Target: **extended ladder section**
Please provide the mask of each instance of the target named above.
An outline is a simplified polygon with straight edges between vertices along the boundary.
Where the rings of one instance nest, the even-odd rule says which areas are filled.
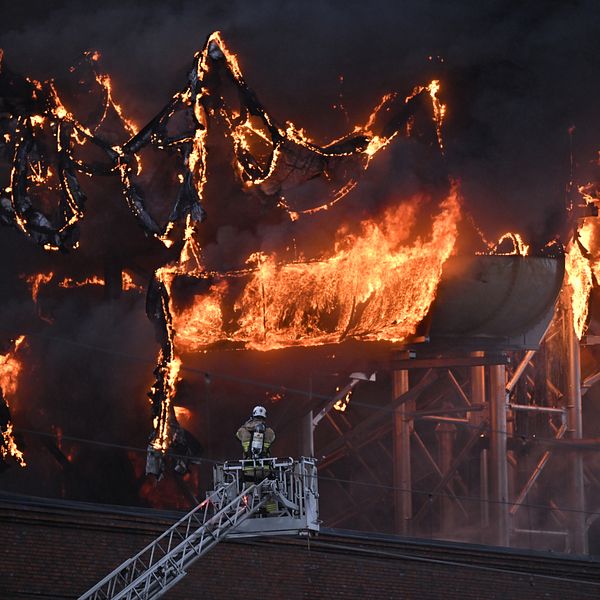
[[[231,533],[248,536],[319,532],[317,474],[314,460],[303,458],[299,460],[274,458],[238,461],[216,466],[214,472],[215,491],[209,492],[205,501],[191,511],[135,556],[126,561],[82,596],[78,600],[153,600],[159,598],[185,576],[190,565]],[[254,526],[242,528],[251,520]]]
[[[266,503],[269,497],[268,491],[273,489],[276,482],[266,479],[259,483],[251,485],[212,516],[213,503],[219,500],[220,491],[216,490],[203,502],[135,556],[129,559],[81,597],[79,600],[130,600],[137,599],[152,600],[158,598],[182,579],[186,574],[188,567],[225,537],[229,531],[258,510]]]

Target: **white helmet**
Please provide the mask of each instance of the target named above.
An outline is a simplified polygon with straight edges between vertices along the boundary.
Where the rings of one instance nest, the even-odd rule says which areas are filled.
[[[264,406],[255,406],[252,411],[252,417],[254,418],[258,417],[267,419],[266,418],[267,416],[267,412]]]

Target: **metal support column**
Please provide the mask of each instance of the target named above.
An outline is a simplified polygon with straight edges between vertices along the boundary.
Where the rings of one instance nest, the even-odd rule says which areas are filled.
[[[302,419],[301,428],[302,444],[302,455],[305,457],[314,457],[314,437],[313,416],[313,412],[311,409]]]
[[[414,411],[414,401],[409,401],[402,404],[394,411],[393,422],[393,452],[394,458],[393,471],[394,476],[395,532],[406,536],[410,533],[412,514],[411,465],[410,441],[413,422],[409,414]],[[409,390],[409,372],[405,370],[393,371],[393,399],[397,398]]]
[[[571,310],[566,310],[564,315],[565,337],[567,348],[567,396],[568,400],[567,411],[567,437],[574,439],[581,439],[583,434],[582,425],[582,405],[581,382],[580,353],[580,345],[574,330]],[[571,453],[571,509],[571,548],[573,552],[584,554],[588,552],[588,548],[585,521],[585,500],[583,458],[581,453],[574,449]]]
[[[491,542],[496,545],[509,546],[508,482],[507,453],[507,419],[506,396],[506,370],[504,365],[492,365],[490,369],[490,460],[491,495],[493,520],[493,529]]]
[[[435,431],[438,442],[438,464],[443,474],[447,473],[451,470],[454,454],[454,444],[456,437],[456,427],[453,423],[441,422],[436,426]],[[448,481],[448,492],[442,493],[441,500],[440,530],[442,534],[454,531],[456,526],[455,519],[455,510],[453,496],[452,481]]]
[[[484,530],[489,526],[489,496],[488,467],[487,463],[488,457],[488,450],[482,449],[480,455],[480,511],[481,525]],[[475,366],[470,368],[471,382],[471,403],[475,405],[485,405],[485,368],[482,364],[481,366]],[[470,424],[474,427],[478,427],[482,420],[487,416],[481,411],[467,412]],[[485,354],[479,351],[472,353],[473,356],[481,357]]]
[[[485,405],[485,366],[481,365],[479,366],[474,366],[470,368],[470,378],[471,400],[471,404],[476,405]],[[467,412],[470,424],[477,427],[484,418],[483,411],[475,411],[471,412]],[[483,357],[485,353],[478,351],[472,353],[472,356],[477,357]]]

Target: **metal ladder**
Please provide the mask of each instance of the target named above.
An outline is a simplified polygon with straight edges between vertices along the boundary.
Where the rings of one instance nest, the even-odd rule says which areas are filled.
[[[159,598],[185,576],[190,565],[213,547],[238,525],[259,510],[270,498],[275,491],[276,481],[265,479],[259,483],[250,485],[213,515],[209,514],[213,505],[223,498],[224,489],[217,489],[205,500],[136,555],[126,561],[96,585],[80,597],[79,600],[132,600],[136,599],[151,600]]]

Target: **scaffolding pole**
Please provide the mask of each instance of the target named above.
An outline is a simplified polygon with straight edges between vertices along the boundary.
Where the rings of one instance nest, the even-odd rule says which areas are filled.
[[[488,471],[487,467],[488,453],[485,448],[480,451],[480,515],[481,525],[483,529],[489,528],[489,494]],[[471,401],[472,405],[485,405],[486,394],[485,393],[485,366],[482,365],[478,366],[474,366],[470,368],[471,382]],[[484,412],[468,412],[467,414],[471,425],[477,428],[485,417]],[[472,357],[483,357],[484,353],[480,351],[472,352]]]
[[[492,365],[490,369],[490,459],[491,498],[494,518],[493,517],[492,543],[500,546],[509,546],[508,482],[507,441],[506,370],[504,365]]]
[[[568,367],[567,372],[567,437],[573,439],[579,439],[583,438],[582,418],[581,368],[580,363],[580,345],[574,330],[573,324],[572,311],[568,308],[564,313],[564,320]],[[587,554],[588,550],[585,515],[585,496],[584,483],[583,454],[574,449],[571,453],[571,500],[572,504],[571,521],[571,550],[576,553]]]
[[[413,422],[410,415],[414,410],[414,400],[401,404],[394,412],[393,444],[394,470],[395,529],[398,534],[405,535],[410,535],[412,513],[411,470],[411,462],[410,441]],[[409,372],[405,370],[394,370],[393,375],[393,398],[397,398],[409,391]]]
[[[454,444],[456,437],[456,427],[453,423],[441,422],[436,426],[435,431],[438,442],[438,463],[443,474],[451,471],[454,452]],[[440,527],[442,534],[453,531],[456,526],[455,519],[454,502],[451,495],[449,495],[454,493],[452,479],[448,483],[448,488],[449,494],[443,493],[440,498],[440,506],[441,510],[440,519],[441,526]]]

